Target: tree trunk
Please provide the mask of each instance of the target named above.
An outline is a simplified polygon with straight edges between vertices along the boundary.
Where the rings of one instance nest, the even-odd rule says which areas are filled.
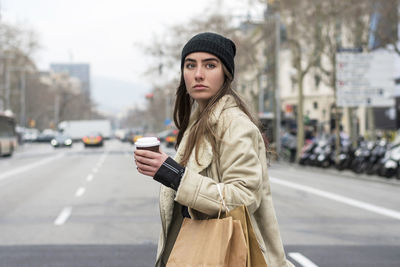
[[[368,129],[369,135],[368,133],[369,139],[370,140],[375,141],[376,137],[375,124],[374,112],[373,107],[369,107],[367,108],[368,122]]]
[[[296,156],[297,162],[300,158],[302,149],[304,145],[304,126],[303,105],[304,100],[303,89],[303,83],[304,75],[300,72],[302,71],[298,70],[299,74],[298,75],[298,89],[299,87],[298,96],[297,119],[297,158]]]
[[[339,160],[339,156],[341,144],[340,139],[340,123],[341,123],[339,111],[339,107],[336,106],[335,113],[335,150],[335,162],[337,163]],[[335,90],[336,92],[336,87]]]

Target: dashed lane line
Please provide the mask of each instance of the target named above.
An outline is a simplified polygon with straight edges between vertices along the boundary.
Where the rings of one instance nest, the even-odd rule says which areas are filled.
[[[86,179],[89,183],[90,182],[92,181],[94,177],[93,174],[89,174]]]
[[[68,219],[70,216],[72,211],[72,207],[68,206],[63,209],[54,222],[54,223],[56,226],[60,226],[64,224]]]
[[[288,253],[289,256],[304,267],[318,267],[317,265],[300,253],[296,252],[292,252],[294,253]]]
[[[63,209],[54,222],[55,225],[58,226],[65,224],[65,223],[71,215],[72,211],[72,207],[68,206]],[[98,163],[97,162],[97,167],[93,168],[92,173],[97,173],[99,169],[104,162],[107,154],[103,154]],[[76,192],[75,195],[76,197],[80,197],[85,193],[86,189],[83,187],[79,187]],[[85,179],[89,182],[93,180],[94,176],[93,174],[89,174]]]
[[[295,183],[271,177],[271,183],[273,183],[288,187],[298,190],[303,191],[329,199],[349,205],[355,207],[369,211],[375,213],[396,219],[400,221],[400,212],[382,207],[367,203],[343,196],[325,191]]]
[[[84,187],[80,187],[80,189],[79,187],[75,194],[76,197],[80,197],[85,193],[86,189]]]

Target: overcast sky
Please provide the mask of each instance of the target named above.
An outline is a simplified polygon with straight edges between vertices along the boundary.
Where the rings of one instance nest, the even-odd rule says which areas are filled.
[[[27,25],[38,33],[42,48],[35,56],[36,63],[41,70],[46,70],[52,62],[90,63],[92,80],[92,94],[95,100],[103,107],[116,111],[143,100],[144,93],[151,87],[151,80],[141,75],[150,63],[149,58],[145,57],[142,50],[133,44],[148,44],[152,40],[152,36],[166,32],[168,26],[186,22],[191,17],[204,15],[204,11],[211,4],[215,5],[218,1],[212,0],[102,0],[0,0],[2,9],[3,21]],[[225,12],[239,13],[245,14],[247,3],[255,0],[227,0],[222,1]],[[115,87],[110,89],[115,79]]]

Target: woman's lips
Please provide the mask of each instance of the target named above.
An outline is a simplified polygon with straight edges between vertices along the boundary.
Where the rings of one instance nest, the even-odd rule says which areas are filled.
[[[193,88],[196,90],[203,90],[207,88],[206,86],[202,85],[195,85]]]

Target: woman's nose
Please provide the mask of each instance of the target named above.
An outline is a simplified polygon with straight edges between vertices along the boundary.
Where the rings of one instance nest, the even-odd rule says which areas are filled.
[[[203,67],[198,67],[196,70],[195,75],[195,79],[204,79],[204,72],[202,68]]]

